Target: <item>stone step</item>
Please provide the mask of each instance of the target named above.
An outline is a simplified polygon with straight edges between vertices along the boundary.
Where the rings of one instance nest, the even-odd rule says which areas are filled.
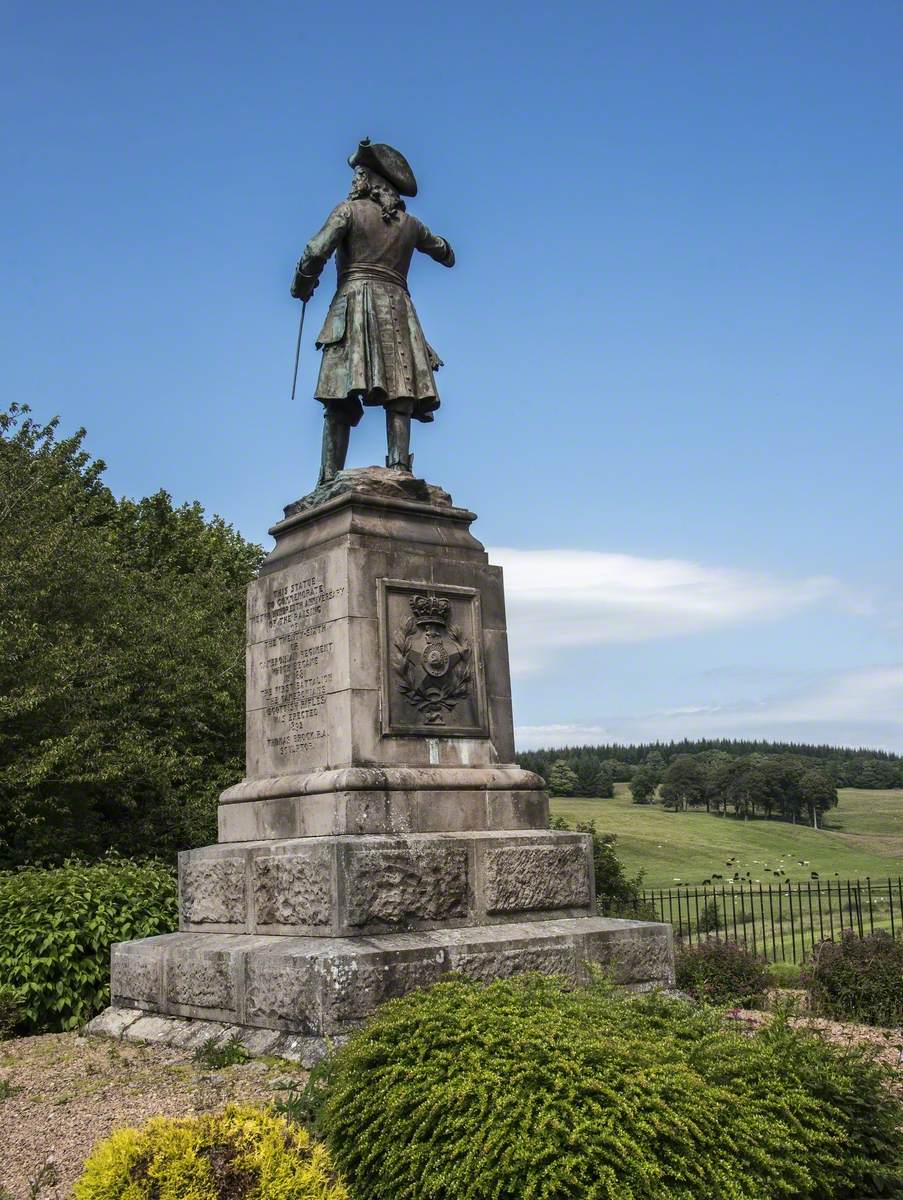
[[[164,1016],[196,1018],[312,1036],[343,1034],[360,1024],[381,1002],[437,981],[452,972],[480,982],[530,972],[559,975],[574,983],[587,981],[593,964],[611,970],[618,983],[645,987],[674,985],[671,925],[598,917],[564,919],[389,934],[369,937],[316,938],[182,932],[119,944],[112,950],[112,1002],[115,1007],[140,1009]]]

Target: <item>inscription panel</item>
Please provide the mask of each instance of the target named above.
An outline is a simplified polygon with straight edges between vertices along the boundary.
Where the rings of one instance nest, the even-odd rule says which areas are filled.
[[[488,737],[483,659],[483,639],[479,593],[476,589],[385,579],[381,583],[381,664],[383,693],[382,716],[384,735],[476,737]]]
[[[327,696],[348,686],[339,651],[344,629],[341,619],[347,616],[347,588],[334,560],[324,557],[293,565],[258,580],[249,591],[248,609],[247,696],[248,769],[250,773],[274,774],[326,765],[328,758]]]

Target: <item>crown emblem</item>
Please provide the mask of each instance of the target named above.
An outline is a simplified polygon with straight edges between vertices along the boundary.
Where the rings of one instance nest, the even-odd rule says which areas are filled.
[[[450,615],[450,603],[447,599],[432,595],[416,594],[410,598],[410,606],[417,624],[423,626],[431,624],[439,624],[447,627]]]

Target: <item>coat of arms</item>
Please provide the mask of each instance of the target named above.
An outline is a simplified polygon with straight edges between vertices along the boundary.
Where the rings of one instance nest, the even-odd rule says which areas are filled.
[[[448,599],[430,594],[417,593],[410,597],[411,616],[396,630],[393,641],[392,667],[399,680],[399,690],[410,704],[421,713],[426,725],[444,725],[444,714],[454,710],[458,702],[470,694],[472,682],[471,648],[460,628],[450,623],[451,605]]]

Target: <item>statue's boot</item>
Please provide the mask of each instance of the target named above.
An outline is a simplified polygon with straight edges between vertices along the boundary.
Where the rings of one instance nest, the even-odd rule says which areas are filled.
[[[324,422],[321,462],[321,468],[318,484],[320,486],[331,481],[344,467],[348,450],[350,434],[350,426],[327,413]]]
[[[399,413],[387,408],[386,413],[387,438],[388,452],[386,459],[386,467],[411,472],[413,457],[410,453],[410,438],[411,416],[407,414]]]

